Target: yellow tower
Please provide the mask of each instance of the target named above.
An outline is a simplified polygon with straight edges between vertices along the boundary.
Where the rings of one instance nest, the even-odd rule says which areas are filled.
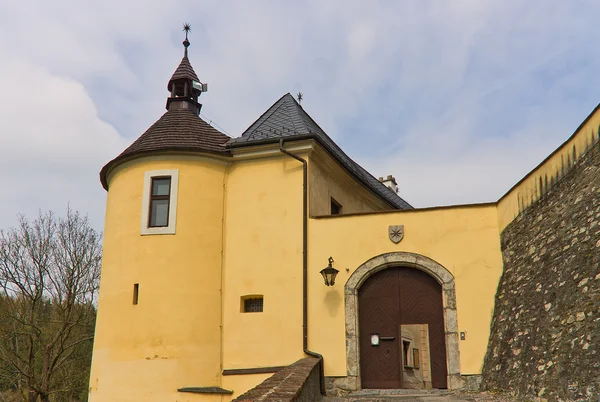
[[[187,57],[189,44],[187,24],[184,56],[168,84],[167,112],[130,146],[101,170],[100,177],[107,194],[103,263],[90,386],[90,401],[184,401],[198,396],[177,391],[200,385],[215,393],[203,395],[202,400],[221,400],[220,390],[221,334],[221,297],[223,190],[229,156],[224,147],[229,138],[199,118],[201,105],[197,99],[207,88],[198,78]]]

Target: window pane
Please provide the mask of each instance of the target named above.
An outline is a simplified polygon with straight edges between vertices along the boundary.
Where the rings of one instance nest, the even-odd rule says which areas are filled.
[[[148,226],[155,227],[168,226],[168,218],[169,200],[152,200],[151,204],[150,225]]]
[[[169,195],[170,185],[170,178],[165,178],[163,179],[153,179],[152,184],[152,195],[155,196],[165,196]]]

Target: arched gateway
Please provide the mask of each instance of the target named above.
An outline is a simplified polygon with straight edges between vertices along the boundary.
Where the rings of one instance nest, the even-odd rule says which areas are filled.
[[[459,388],[462,384],[460,379],[454,279],[451,273],[435,261],[417,254],[402,252],[384,254],[373,258],[364,263],[351,275],[345,286],[345,292],[348,376],[355,377],[356,388],[391,388],[416,387],[424,382],[436,388]],[[415,378],[415,373],[419,373],[420,378]]]

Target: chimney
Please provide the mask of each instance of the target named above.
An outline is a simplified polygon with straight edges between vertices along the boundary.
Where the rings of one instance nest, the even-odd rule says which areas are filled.
[[[385,178],[381,177],[380,176],[378,180],[387,187],[389,188],[396,193],[398,193],[398,188],[396,180],[392,175],[389,175]]]

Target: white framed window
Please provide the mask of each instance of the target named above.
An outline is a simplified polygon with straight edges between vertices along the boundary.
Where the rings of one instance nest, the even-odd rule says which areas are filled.
[[[178,185],[178,169],[170,170],[158,170],[146,171],[144,175],[144,182],[142,202],[141,221],[141,235],[164,234],[175,234],[176,224],[177,201]]]

